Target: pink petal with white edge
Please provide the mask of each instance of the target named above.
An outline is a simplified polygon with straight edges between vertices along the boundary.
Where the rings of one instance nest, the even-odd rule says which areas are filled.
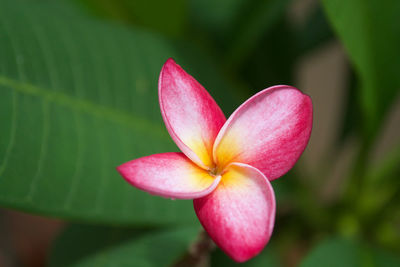
[[[226,120],[224,114],[214,100],[204,88],[191,76],[175,63],[173,59],[168,59],[164,65],[160,74],[159,83],[159,100],[162,115],[168,131],[171,136],[182,152],[198,165],[206,169],[211,169],[214,167],[212,157],[212,149],[215,138]]]
[[[268,242],[272,233],[275,219],[275,198],[274,193],[269,181],[261,172],[254,168],[245,164],[238,163],[234,163],[228,167],[228,171],[223,175],[220,183],[216,189],[210,194],[202,198],[194,199],[194,206],[196,213],[201,223],[209,235],[214,241],[225,253],[238,262],[243,262],[259,254]]]
[[[260,170],[269,180],[273,180],[281,176],[291,169],[304,150],[307,144],[311,133],[312,125],[312,105],[311,98],[293,87],[281,85],[268,88],[258,93],[249,99],[238,108],[230,117],[221,130],[216,139],[214,146],[214,158],[219,167],[222,168],[232,162],[239,162],[248,164]]]
[[[214,190],[220,181],[221,177],[216,178],[209,175],[206,171],[195,164],[182,153],[173,152],[167,153],[157,154],[133,160],[123,164],[116,168],[128,183],[144,191],[157,195],[170,198],[185,199],[189,199],[198,198],[208,194]]]

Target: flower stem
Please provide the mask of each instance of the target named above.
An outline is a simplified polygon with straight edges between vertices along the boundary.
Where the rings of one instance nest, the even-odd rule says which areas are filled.
[[[178,262],[173,265],[173,267],[179,267],[194,266],[192,267],[209,266],[210,254],[216,247],[214,243],[205,231],[202,229],[199,233],[197,239],[192,243],[188,249],[188,251]]]

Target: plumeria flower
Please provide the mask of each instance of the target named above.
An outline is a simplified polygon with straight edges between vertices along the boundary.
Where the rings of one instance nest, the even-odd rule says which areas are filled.
[[[273,86],[261,91],[242,104],[227,120],[219,107],[211,96],[198,82],[170,58],[162,68],[159,79],[159,101],[162,115],[168,131],[172,138],[183,153],[174,152],[157,154],[133,160],[122,165],[117,168],[120,173],[131,185],[152,194],[175,199],[193,199],[195,212],[204,228],[216,244],[227,254],[237,262],[243,262],[260,253],[268,242],[273,231],[275,216],[275,197],[270,181],[280,177],[293,167],[308,143],[312,126],[312,103],[310,97],[302,93],[296,88],[284,85]]]

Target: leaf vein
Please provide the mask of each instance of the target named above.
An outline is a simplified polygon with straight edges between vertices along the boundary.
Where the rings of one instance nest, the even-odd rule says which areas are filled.
[[[0,75],[0,85],[13,89],[17,92],[27,95],[34,96],[61,106],[84,113],[88,114],[95,117],[110,121],[135,130],[139,130],[147,134],[164,139],[169,139],[164,128],[158,124],[146,119],[140,118],[132,114],[111,108],[102,106],[89,101],[75,98],[60,92],[51,91],[40,88],[28,83],[20,82]]]

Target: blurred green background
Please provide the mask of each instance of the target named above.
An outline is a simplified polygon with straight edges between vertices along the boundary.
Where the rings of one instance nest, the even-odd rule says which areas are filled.
[[[262,253],[242,266],[400,266],[400,5],[399,0],[250,0],[56,0],[0,0],[0,206],[0,266],[235,266],[217,247],[210,253],[196,255],[190,245],[199,238],[200,227],[190,201],[172,201],[149,195],[130,186],[115,172],[115,166],[132,159],[151,154],[177,150],[164,127],[158,106],[157,81],[160,69],[167,58],[172,57],[210,92],[227,116],[243,101],[258,91],[275,84],[294,85],[312,97],[314,106],[314,126],[309,146],[293,170],[272,183],[277,196],[277,217],[272,239]]]

